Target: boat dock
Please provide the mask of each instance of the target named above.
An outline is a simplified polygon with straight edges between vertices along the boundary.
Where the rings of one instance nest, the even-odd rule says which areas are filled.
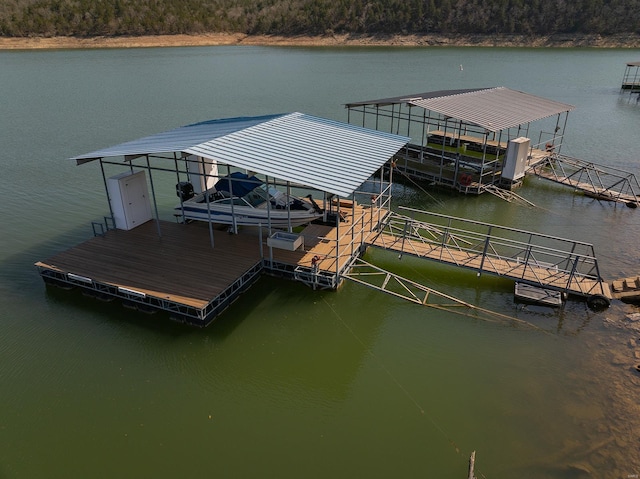
[[[128,306],[147,312],[162,310],[175,320],[200,326],[209,324],[265,273],[301,282],[315,289],[337,289],[344,279],[350,279],[350,272],[367,247],[374,247],[474,270],[478,275],[489,274],[507,277],[520,283],[585,298],[592,309],[606,308],[613,297],[609,287],[601,278],[592,245],[585,243],[415,210],[404,209],[422,220],[400,215],[379,207],[352,203],[343,207],[343,220],[337,226],[310,224],[294,235],[300,245],[294,248],[274,246],[273,239],[258,227],[242,228],[237,234],[229,234],[225,228],[214,229],[215,247],[211,246],[209,225],[200,222],[180,223],[150,221],[130,231],[113,229],[36,264],[45,282],[69,288],[77,288],[102,300],[120,299]]]
[[[361,121],[363,126],[370,122],[376,129],[386,128],[412,136],[412,141],[396,154],[394,164],[397,171],[409,179],[427,181],[431,184],[450,188],[461,193],[479,195],[489,191],[510,202],[514,197],[497,190],[511,191],[521,185],[525,176],[531,174],[565,185],[597,199],[622,203],[634,208],[640,203],[638,181],[632,173],[580,160],[561,154],[569,111],[574,110],[573,106],[501,87],[489,89],[455,90],[429,92],[347,104],[350,116]],[[640,91],[640,62],[628,63],[623,82],[623,89]]]
[[[209,324],[264,274],[295,280],[316,289],[337,289],[345,279],[355,279],[354,269],[375,268],[375,276],[385,278],[378,289],[388,292],[389,280],[430,295],[439,294],[371,265],[364,265],[360,257],[369,246],[473,270],[477,275],[490,274],[512,279],[519,284],[584,298],[594,311],[608,306],[613,297],[610,286],[602,280],[592,244],[401,207],[403,215],[390,211],[394,156],[410,139],[296,113],[292,114],[202,122],[72,158],[79,164],[99,160],[111,213],[100,223],[94,223],[94,237],[78,245],[35,264],[46,284],[78,289],[101,300],[119,299],[126,305],[146,312],[165,311],[175,320],[201,326]],[[271,202],[257,223],[244,223],[247,213],[233,214],[233,223],[188,220],[183,214],[175,215],[176,222],[164,220],[157,201],[155,174],[175,173],[177,195],[182,205],[185,183],[208,192],[208,182],[220,178],[216,165],[224,158],[228,176],[232,167],[261,175],[265,184],[283,186],[289,195],[292,188],[308,188],[322,196],[322,208],[308,195],[322,217],[302,226],[293,227],[290,206],[279,210]],[[524,174],[531,149],[528,137],[509,140],[519,171]],[[485,138],[479,175],[488,170],[487,147],[500,151],[500,141]],[[276,156],[279,161],[265,162],[265,152],[275,144],[291,146]],[[290,224],[285,228],[272,226],[271,216],[284,210]],[[458,160],[454,181],[460,182],[460,169],[472,166]],[[438,136],[444,143],[461,140],[443,132]],[[553,155],[553,145],[540,154],[544,157]],[[336,158],[341,158],[341,172],[336,174]],[[637,182],[631,186],[636,205]],[[365,271],[356,282],[367,283]],[[461,145],[472,150],[478,145]]]
[[[271,246],[266,230],[252,227],[242,228],[238,234],[229,234],[226,228],[218,228],[213,231],[215,247],[211,246],[209,225],[202,222],[178,223],[149,221],[131,230],[110,229],[76,246],[35,264],[45,282],[67,288],[79,288],[85,293],[102,300],[121,299],[126,306],[146,312],[167,311],[172,319],[200,326],[206,326],[230,305],[264,273],[301,281],[315,288],[337,288],[342,274],[361,252],[362,241],[378,228],[380,220],[385,218],[385,210],[351,204],[351,209],[343,206],[344,218],[337,227],[311,223],[295,236],[301,238],[300,247],[294,250]]]
[[[640,61],[636,62],[627,62],[621,85],[621,91],[636,92],[640,92]]]
[[[481,194],[487,191],[487,186],[499,186],[509,190],[520,185],[527,169],[552,154],[560,151],[569,112],[573,110],[573,106],[502,87],[474,89],[434,91],[346,104],[350,121],[377,129],[406,134],[412,140],[395,155],[395,168],[411,178],[450,188],[465,194]]]

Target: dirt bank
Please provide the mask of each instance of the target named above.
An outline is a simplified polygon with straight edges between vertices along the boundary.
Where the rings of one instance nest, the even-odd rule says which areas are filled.
[[[190,46],[242,45],[277,46],[301,46],[305,47],[318,46],[392,46],[405,47],[422,46],[426,47],[445,46],[508,47],[556,47],[561,48],[574,47],[609,48],[640,48],[640,35],[618,35],[614,36],[586,35],[523,36],[519,35],[497,36],[476,35],[454,36],[426,35],[362,36],[346,35],[304,36],[287,37],[277,36],[250,36],[242,34],[222,34],[182,35],[142,36],[130,37],[97,37],[87,38],[65,37],[41,37],[19,38],[0,37],[0,50],[37,49],[113,48],[173,47]]]

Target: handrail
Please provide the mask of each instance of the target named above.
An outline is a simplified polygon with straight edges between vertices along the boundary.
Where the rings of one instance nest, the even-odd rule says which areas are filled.
[[[463,218],[455,217],[438,213],[425,211],[403,206],[399,206],[399,209],[414,212],[414,213],[427,214],[431,216],[439,217],[445,219],[452,220],[484,226],[490,226],[519,233],[527,234],[531,234],[555,240],[569,242],[591,247],[593,246],[589,243],[553,236],[510,227],[499,225]],[[419,222],[421,220],[415,220]],[[424,222],[428,224],[430,223]]]
[[[415,249],[415,242],[425,245],[431,250],[437,252],[437,256],[431,258],[462,266],[471,267],[480,274],[487,271],[525,280],[527,275],[532,276],[537,284],[548,284],[549,279],[555,277],[557,281],[562,280],[563,290],[590,293],[599,286],[601,293],[604,289],[593,246],[591,244],[513,228],[421,211],[420,212],[449,220],[446,225],[434,224],[395,214],[386,223],[385,228],[388,233],[402,241],[401,251],[409,250],[409,254],[424,256],[424,250]],[[486,227],[485,231],[469,231],[454,226],[455,222],[469,223]],[[550,240],[566,245],[566,249],[556,248],[539,243],[535,240]],[[500,230],[525,235],[525,239],[504,237],[499,235]],[[581,280],[594,281],[596,284],[584,286]],[[543,281],[540,273],[546,269],[547,282]],[[463,260],[458,253],[464,253],[468,256]],[[500,261],[501,274],[497,265],[494,261]],[[485,263],[491,265],[491,269],[486,267]]]
[[[446,239],[453,238],[457,240],[467,238],[480,240],[476,245],[484,244],[486,239],[490,239],[492,244],[496,244],[500,246],[519,247],[524,250],[533,244],[529,242],[506,238],[488,233],[475,232],[449,226],[445,226],[437,225],[443,227],[442,234],[443,241],[440,245],[447,246]],[[588,247],[593,251],[593,246],[587,243],[549,236],[536,233],[531,233],[532,235],[562,241],[573,244],[578,244]],[[563,252],[561,250],[542,245],[535,245],[537,251],[552,255]],[[432,233],[433,231],[432,224],[412,219],[404,216],[402,221],[408,221],[413,225],[425,225],[425,229]],[[486,224],[490,229],[495,228],[501,228],[512,231],[529,234],[530,232],[508,228],[496,225]],[[595,254],[584,254],[571,252],[569,255],[584,258],[595,259]],[[472,247],[465,248],[458,246],[458,249],[473,252],[478,252]],[[425,240],[425,237],[414,237],[418,240]],[[434,242],[429,240],[423,242]],[[470,245],[473,243],[466,241]],[[451,234],[452,232],[457,234]],[[473,220],[468,221],[473,222]]]
[[[534,174],[546,179],[574,187],[588,194],[599,195],[608,200],[624,202],[629,206],[629,201],[637,205],[640,201],[640,184],[633,173],[615,167],[604,165],[599,165],[563,155],[555,155],[551,158],[531,168]],[[550,172],[546,172],[546,168],[550,168]]]

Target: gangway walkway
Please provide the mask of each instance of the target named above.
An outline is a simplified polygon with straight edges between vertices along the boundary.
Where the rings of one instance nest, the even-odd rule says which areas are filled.
[[[510,278],[519,282],[579,296],[586,297],[590,307],[598,309],[608,306],[611,298],[609,287],[601,278],[593,246],[587,243],[521,230],[408,208],[399,207],[414,217],[393,213],[386,220],[382,229],[366,241],[369,245],[414,256],[474,270],[479,275],[486,273]]]
[[[554,154],[543,161],[531,167],[528,171],[541,178],[572,187],[583,192],[589,196],[603,200],[623,203],[630,207],[635,208],[640,204],[640,186],[637,179],[633,173],[607,166],[597,165],[567,156]]]

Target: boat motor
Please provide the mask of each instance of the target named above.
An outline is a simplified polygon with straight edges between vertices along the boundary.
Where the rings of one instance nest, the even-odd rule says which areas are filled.
[[[176,194],[183,202],[190,199],[194,197],[194,190],[193,185],[189,182],[180,182],[176,184]]]

